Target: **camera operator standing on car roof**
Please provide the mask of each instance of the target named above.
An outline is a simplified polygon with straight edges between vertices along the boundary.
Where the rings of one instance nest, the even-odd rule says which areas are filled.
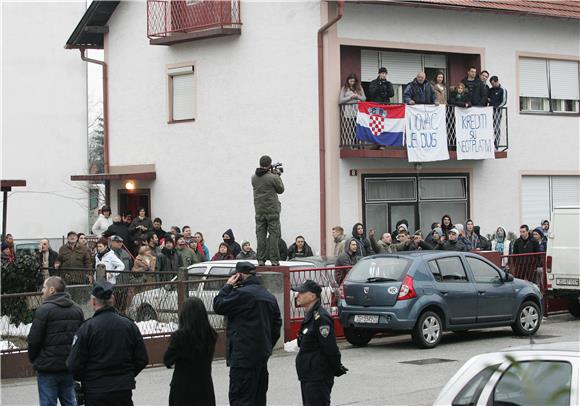
[[[252,182],[254,198],[256,228],[257,248],[257,258],[259,266],[264,266],[267,258],[270,259],[272,266],[278,266],[280,259],[279,246],[278,242],[281,236],[280,214],[281,210],[281,205],[277,195],[284,193],[284,185],[280,176],[283,172],[282,163],[272,164],[272,160],[269,156],[265,155],[260,158],[259,163],[260,167],[256,169],[255,173],[252,177]],[[266,252],[268,234],[270,241],[270,253]]]

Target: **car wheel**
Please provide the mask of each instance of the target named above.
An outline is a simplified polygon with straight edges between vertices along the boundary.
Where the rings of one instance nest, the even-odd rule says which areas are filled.
[[[439,344],[442,338],[443,326],[440,316],[436,313],[431,311],[427,311],[422,313],[417,322],[412,332],[412,338],[414,343],[420,348],[432,348]]]
[[[580,303],[577,298],[570,300],[569,309],[570,313],[577,318],[580,317]]]
[[[369,343],[372,338],[374,334],[372,332],[365,330],[353,328],[344,328],[344,332],[346,340],[352,345],[356,347],[365,347]]]
[[[535,334],[539,328],[542,320],[540,308],[535,302],[529,301],[525,301],[521,306],[517,314],[515,323],[511,327],[516,335],[527,336]]]
[[[143,306],[137,311],[136,320],[138,322],[154,320],[157,320],[157,315],[155,311],[151,306],[147,305],[146,305],[144,306]]]

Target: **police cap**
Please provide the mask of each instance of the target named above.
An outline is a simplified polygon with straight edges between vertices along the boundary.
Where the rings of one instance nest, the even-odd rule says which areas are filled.
[[[256,273],[256,266],[251,263],[246,261],[242,261],[237,263],[235,269],[231,274],[239,273],[255,275]]]
[[[91,294],[97,299],[106,300],[110,299],[113,293],[113,286],[110,282],[106,281],[99,281],[101,282],[96,282],[93,286]]]
[[[299,293],[310,292],[311,292],[315,294],[319,297],[320,297],[322,290],[320,286],[315,282],[312,280],[306,280],[303,284],[296,287],[292,288],[292,290]]]

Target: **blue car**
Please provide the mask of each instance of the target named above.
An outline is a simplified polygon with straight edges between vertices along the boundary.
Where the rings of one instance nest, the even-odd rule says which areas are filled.
[[[371,256],[362,259],[351,269],[340,288],[339,313],[347,341],[355,346],[365,346],[378,332],[410,332],[414,343],[421,348],[432,348],[440,343],[444,331],[463,332],[470,329],[489,327],[510,326],[517,335],[534,335],[538,330],[542,320],[542,296],[538,287],[533,283],[515,278],[477,254],[446,251],[416,251],[412,252]]]

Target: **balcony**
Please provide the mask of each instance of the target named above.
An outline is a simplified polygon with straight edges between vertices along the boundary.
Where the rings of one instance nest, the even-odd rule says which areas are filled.
[[[347,158],[363,157],[374,158],[384,158],[407,159],[407,153],[406,146],[398,147],[381,146],[357,140],[355,132],[356,123],[353,118],[348,118],[348,114],[345,115],[345,109],[350,107],[347,105],[339,105],[340,109],[340,158]],[[508,113],[506,107],[502,107],[494,114],[495,152],[495,158],[507,158],[508,142]],[[446,105],[447,143],[450,159],[457,159],[456,147],[455,106]]]
[[[220,1],[188,0],[184,1],[159,0],[147,0],[147,34],[151,45],[168,45],[210,38],[234,35],[239,35],[241,31],[240,0]]]

